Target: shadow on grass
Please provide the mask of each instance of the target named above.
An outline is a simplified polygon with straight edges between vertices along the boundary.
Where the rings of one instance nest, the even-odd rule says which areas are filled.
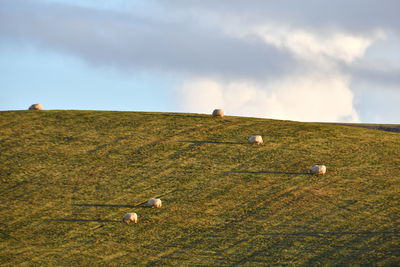
[[[296,175],[312,175],[311,173],[307,172],[286,172],[268,171],[236,171],[232,170],[234,171],[228,171],[224,173],[231,173],[248,174],[279,174]]]
[[[199,118],[208,119],[213,117],[210,115],[195,115],[177,114],[170,114],[156,113],[146,114],[148,113],[144,113],[141,115],[148,116],[155,116],[153,115],[162,116],[170,117],[181,118]]]
[[[349,244],[355,244],[360,242],[364,242],[369,239],[373,237],[381,235],[386,236],[396,236],[400,235],[400,231],[335,231],[331,232],[287,232],[265,233],[260,234],[263,236],[273,236],[285,238],[300,237],[300,238],[309,237],[326,238],[330,236],[338,236],[349,235],[357,237],[348,244],[345,240],[345,245],[342,244],[338,245],[334,245],[333,247],[322,253],[318,254],[307,262],[306,266],[311,266],[318,265],[322,260],[330,257],[344,248],[350,248],[353,246]],[[263,248],[255,251],[255,252],[236,263],[232,266],[240,266],[247,262],[251,262],[255,258],[266,253],[274,249],[273,247],[268,247],[267,249]],[[347,256],[350,262],[355,256],[354,254],[358,253],[362,254],[366,252],[370,249],[374,249],[377,245],[371,247],[369,242],[364,251],[358,249],[352,250],[355,252],[351,252]],[[277,245],[283,245],[278,242]],[[314,250],[311,251],[315,252]]]
[[[17,183],[14,185],[7,188],[4,188],[6,189],[0,191],[0,194],[2,194],[8,191],[11,191],[19,187],[20,186],[25,184],[29,182],[27,181],[24,181]]]
[[[240,142],[233,142],[217,141],[210,140],[207,140],[203,141],[179,141],[185,143],[202,144],[244,144],[246,143]]]
[[[84,203],[80,204],[72,204],[73,206],[86,207],[101,207],[118,208],[151,208],[151,207],[146,205],[147,202],[144,202],[137,205],[129,205],[111,204],[88,204]]]
[[[128,139],[132,136],[130,135],[126,136],[124,136],[116,138],[110,142],[108,143],[102,144],[93,149],[88,151],[89,154],[91,154],[103,149],[109,146],[111,147],[111,146],[116,144],[123,140]]]
[[[364,235],[368,236],[381,235],[400,235],[400,231],[335,231],[333,232],[287,232],[267,233],[263,233],[260,235],[267,236],[329,236],[348,235]]]
[[[50,221],[55,222],[53,221],[60,222],[95,222],[106,223],[110,223],[121,222],[120,220],[116,220],[98,219],[49,219],[44,221]]]

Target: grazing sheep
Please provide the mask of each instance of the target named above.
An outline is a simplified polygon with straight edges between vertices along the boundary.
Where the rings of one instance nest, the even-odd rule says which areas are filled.
[[[147,203],[149,207],[150,206],[157,208],[160,208],[162,206],[162,202],[161,199],[155,198],[150,199]]]
[[[137,223],[138,219],[138,217],[136,213],[129,213],[125,214],[122,220],[124,222],[127,224],[133,223]]]
[[[261,136],[259,135],[255,135],[257,136],[252,136],[248,139],[248,143],[253,144],[263,144],[263,140]]]
[[[212,114],[213,117],[224,117],[224,110],[222,109],[215,109]]]
[[[30,106],[29,109],[30,110],[42,110],[42,105],[40,104],[34,104]]]
[[[317,165],[313,166],[310,170],[310,172],[314,174],[318,174],[322,175],[326,173],[326,166],[324,165]]]

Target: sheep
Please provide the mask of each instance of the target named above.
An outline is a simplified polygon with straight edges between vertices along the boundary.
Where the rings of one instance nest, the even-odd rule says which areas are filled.
[[[224,117],[224,110],[222,109],[215,109],[212,114],[213,117]]]
[[[257,136],[252,136],[248,139],[248,143],[253,144],[263,144],[263,140],[261,136],[259,135],[255,135]]]
[[[162,204],[162,203],[161,199],[157,198],[154,198],[150,199],[147,203],[147,205],[155,208],[161,208]]]
[[[133,223],[137,223],[138,222],[138,218],[137,214],[133,212],[134,213],[129,213],[125,214],[122,220],[124,222],[127,224]]]
[[[42,110],[42,105],[40,104],[34,104],[30,106],[28,110]]]
[[[326,173],[326,166],[324,165],[316,165],[314,166],[310,169],[310,171],[311,173],[316,174],[322,175]]]

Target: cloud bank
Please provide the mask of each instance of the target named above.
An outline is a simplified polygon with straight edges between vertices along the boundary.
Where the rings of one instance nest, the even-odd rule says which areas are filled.
[[[318,74],[313,75],[309,74],[295,77],[291,76],[287,78],[260,84],[256,84],[250,81],[218,81],[205,78],[203,79],[191,80],[183,84],[179,92],[186,109],[204,113],[207,113],[215,107],[226,107],[226,112],[239,114],[243,116],[276,118],[274,119],[288,118],[301,121],[320,121],[322,117],[326,121],[359,121],[358,115],[353,106],[353,94],[348,88],[349,80],[340,76],[322,76]]]
[[[203,1],[150,0],[140,4],[130,1],[118,1],[123,8],[96,8],[96,1],[86,1],[84,5],[67,4],[70,1],[10,0],[0,0],[0,41],[29,42],[38,47],[76,56],[94,65],[111,65],[123,71],[143,71],[152,73],[156,76],[161,73],[173,74],[181,82],[173,92],[176,96],[179,111],[209,113],[215,107],[225,108],[230,115],[238,115],[309,121],[360,121],[364,110],[357,110],[357,94],[363,94],[362,84],[374,83],[384,88],[399,89],[399,66],[394,59],[378,65],[376,60],[368,60],[370,50],[384,40],[399,42],[400,26],[396,10],[400,10],[400,2],[393,0],[377,1],[367,0],[343,1],[266,1],[256,0],[251,2],[235,0]]]

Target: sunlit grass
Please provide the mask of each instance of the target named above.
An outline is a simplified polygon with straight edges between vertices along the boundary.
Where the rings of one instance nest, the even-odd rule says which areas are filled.
[[[325,264],[332,265],[361,264],[394,265],[400,263],[399,237],[400,191],[400,134],[381,131],[334,125],[234,117],[216,118],[207,115],[154,113],[77,111],[14,111],[0,113],[0,206],[0,264],[13,266],[21,264],[36,265],[127,265],[131,264],[168,265],[261,265],[281,264],[310,265]],[[305,173],[313,164],[326,164],[328,171],[325,176],[316,176]],[[127,212],[137,212],[140,223],[133,225],[124,225],[120,219]],[[153,197],[161,197],[164,203],[161,209],[146,208],[143,203]],[[249,135],[262,135],[266,144],[258,146],[247,145]]]

